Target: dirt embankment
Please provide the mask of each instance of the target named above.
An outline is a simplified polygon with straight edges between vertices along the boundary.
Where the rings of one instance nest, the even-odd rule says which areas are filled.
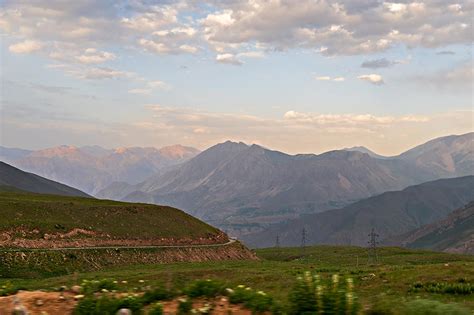
[[[35,229],[32,230],[20,227],[0,232],[0,247],[9,248],[56,248],[85,247],[126,246],[130,247],[139,246],[166,246],[223,244],[230,241],[225,233],[212,234],[207,237],[192,238],[120,238],[90,230],[75,228],[65,232],[47,233],[42,234],[39,230]]]
[[[12,276],[34,275],[36,273],[68,274],[74,271],[89,271],[100,270],[114,266],[122,266],[138,264],[160,264],[182,262],[192,262],[238,260],[258,260],[257,256],[251,251],[241,244],[237,242],[226,245],[213,247],[190,247],[168,248],[128,248],[106,249],[66,249],[54,251],[32,251],[28,250],[20,251],[14,251],[0,250],[0,264],[4,272]]]
[[[26,291],[19,291],[16,295],[5,297],[0,297],[0,314],[12,314],[14,307],[20,305],[25,308],[30,315],[40,315],[44,314],[53,315],[67,315],[72,314],[74,308],[78,302],[74,298],[74,293],[66,292],[62,295],[58,292]],[[198,300],[193,302],[193,308],[198,309],[208,304],[213,304],[213,309],[212,314],[221,315],[233,314],[240,315],[252,315],[251,311],[243,309],[242,306],[230,304],[226,297],[219,297],[210,301]],[[178,300],[166,301],[162,302],[164,314],[176,314],[178,307]]]

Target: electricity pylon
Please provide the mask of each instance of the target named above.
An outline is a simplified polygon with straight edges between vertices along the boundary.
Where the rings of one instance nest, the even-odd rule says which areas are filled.
[[[370,234],[368,234],[369,238],[368,245],[369,243],[368,252],[368,264],[377,264],[378,260],[377,251],[377,245],[380,243],[376,240],[379,236],[379,234],[375,233],[375,231],[373,227]]]

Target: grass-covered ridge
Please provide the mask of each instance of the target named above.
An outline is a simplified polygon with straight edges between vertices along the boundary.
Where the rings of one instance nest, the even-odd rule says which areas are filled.
[[[157,245],[226,243],[227,237],[217,229],[175,208],[146,204],[128,203],[88,198],[37,194],[0,190],[0,245],[4,247],[70,247],[112,245]]]

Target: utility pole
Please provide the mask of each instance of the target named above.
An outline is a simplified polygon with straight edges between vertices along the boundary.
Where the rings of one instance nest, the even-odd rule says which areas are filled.
[[[278,248],[280,247],[280,241],[278,233],[276,236],[276,240],[275,247]]]
[[[369,236],[369,240],[368,242],[369,246],[368,251],[368,264],[377,264],[378,260],[377,251],[377,245],[380,243],[376,240],[379,236],[379,234],[375,233],[375,232],[374,228],[372,228],[371,233],[367,236]]]
[[[305,256],[306,248],[306,230],[303,226],[302,232],[301,247],[301,254],[303,258]]]

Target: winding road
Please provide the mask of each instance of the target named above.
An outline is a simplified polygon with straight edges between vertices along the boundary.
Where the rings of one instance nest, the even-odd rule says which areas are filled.
[[[108,249],[148,249],[171,248],[205,248],[220,247],[230,245],[236,242],[236,239],[230,239],[228,242],[220,244],[213,244],[191,245],[170,245],[152,246],[154,245],[148,246],[108,246],[86,247],[71,247],[49,248],[13,248],[15,249],[9,248],[0,248],[0,253],[5,252],[13,252],[36,251],[52,251],[75,250],[85,250]]]

